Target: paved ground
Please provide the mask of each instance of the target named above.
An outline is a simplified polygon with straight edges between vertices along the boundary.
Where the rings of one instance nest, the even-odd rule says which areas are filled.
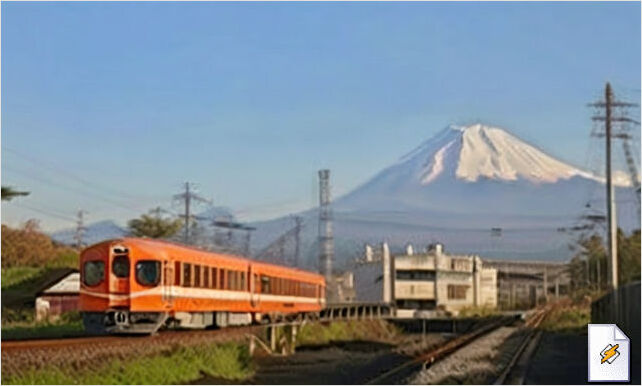
[[[569,333],[553,333],[545,332],[535,353],[527,374],[525,384],[588,384],[588,366],[587,359],[588,353],[587,334]],[[631,367],[631,384],[640,384],[640,358],[638,345],[637,350],[632,346]]]
[[[542,336],[539,344],[536,350],[526,376],[525,384],[586,384],[588,372],[587,357],[587,334],[561,333],[555,333],[545,332]]]

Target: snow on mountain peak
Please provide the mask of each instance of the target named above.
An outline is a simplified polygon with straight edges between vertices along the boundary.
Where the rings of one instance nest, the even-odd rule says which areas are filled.
[[[561,179],[567,179],[578,176],[595,179],[591,174],[557,160],[531,145],[526,143],[502,129],[477,123],[472,125],[464,126],[451,125],[402,159],[401,162],[407,162],[413,159],[429,157],[428,161],[424,161],[420,171],[420,180],[422,185],[430,184],[444,173],[453,173],[457,179],[472,182],[484,178],[496,180],[513,181],[523,178],[535,183],[553,183]]]

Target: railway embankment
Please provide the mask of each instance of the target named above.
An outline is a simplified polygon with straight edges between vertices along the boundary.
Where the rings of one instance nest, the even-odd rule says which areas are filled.
[[[286,358],[257,351],[254,357],[249,354],[248,336],[253,335],[264,339],[265,327],[254,326],[204,331],[166,331],[153,336],[137,337],[108,336],[11,342],[2,342],[2,384],[67,384],[71,383],[98,384],[128,384],[132,383],[153,384],[198,383],[207,380],[218,383],[238,383],[251,382],[257,370],[265,363]],[[360,350],[370,357],[373,347],[380,348],[393,347],[404,340],[400,331],[390,324],[379,320],[335,322],[330,324],[318,323],[307,324],[301,328],[298,341],[298,349],[301,353],[322,352],[342,363],[347,372],[352,363],[350,355],[360,351],[353,348],[352,343],[365,349]],[[347,356],[333,355],[338,352],[345,352]],[[323,350],[336,348],[334,354]],[[323,372],[332,372],[330,367]]]

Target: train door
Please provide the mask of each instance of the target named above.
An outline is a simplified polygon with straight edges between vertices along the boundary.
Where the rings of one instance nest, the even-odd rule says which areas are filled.
[[[130,291],[130,272],[131,268],[129,251],[126,247],[118,245],[112,248],[112,252],[110,255],[109,268],[109,272],[108,276],[109,280],[109,292],[118,295],[129,295]],[[128,299],[126,300],[119,300],[117,306],[126,306],[129,301]]]
[[[165,260],[163,263],[163,271],[162,294],[162,298],[163,304],[167,309],[173,307],[174,293],[173,287],[175,275],[173,263],[172,261]]]
[[[249,282],[250,292],[250,302],[252,307],[258,307],[260,302],[260,295],[259,276],[250,266],[248,278]]]

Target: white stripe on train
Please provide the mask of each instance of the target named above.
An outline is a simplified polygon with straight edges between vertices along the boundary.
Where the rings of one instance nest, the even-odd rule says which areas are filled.
[[[108,294],[90,291],[81,288],[80,293],[90,296],[102,298],[107,298],[110,300],[127,300],[144,296],[156,295],[177,298],[190,298],[209,299],[213,298],[218,299],[227,300],[250,301],[252,296],[249,292],[224,290],[195,288],[175,286],[168,287],[157,287],[140,291],[130,294]],[[256,302],[267,301],[277,302],[318,303],[319,299],[315,298],[295,296],[264,294],[257,294],[254,295]],[[325,303],[325,299],[321,299],[321,303]]]

